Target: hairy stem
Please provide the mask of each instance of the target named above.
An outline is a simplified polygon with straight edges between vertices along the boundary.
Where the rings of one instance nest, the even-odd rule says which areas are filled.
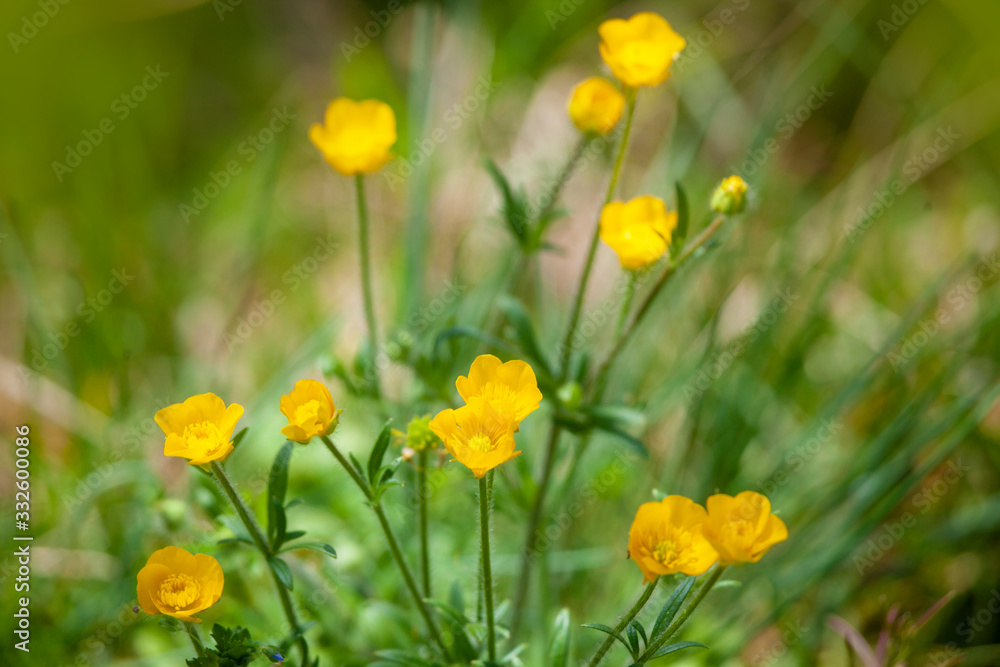
[[[364,178],[362,174],[357,174],[355,178],[359,232],[359,248],[362,286],[365,315],[368,329],[371,360],[369,371],[375,394],[379,395],[379,383],[377,358],[378,352],[378,332],[376,319],[372,286],[369,232],[369,218],[364,183]]]
[[[494,621],[493,588],[490,547],[490,515],[492,502],[490,484],[488,477],[492,478],[493,474],[492,470],[479,479],[480,522],[482,565],[482,578],[487,634],[488,657],[491,664],[496,662],[496,646]]]
[[[615,628],[616,633],[620,634],[639,613],[651,597],[661,577],[657,577],[647,585],[643,592],[635,602],[628,612],[621,619]],[[613,636],[608,635],[588,664],[588,667],[595,667],[600,663],[604,656],[612,646],[615,640]]]
[[[417,493],[421,562],[422,585],[424,597],[429,598],[431,593],[428,529],[427,466],[427,450],[422,450],[418,453],[417,462]]]
[[[704,600],[723,574],[727,566],[723,565],[717,565],[709,577],[699,588],[694,598],[678,615],[662,634],[650,643],[637,662],[644,663],[676,633]]]
[[[210,465],[214,478],[229,500],[244,525],[257,548],[268,563],[268,568],[271,572],[286,619],[292,632],[296,637],[302,656],[302,665],[308,665],[308,644],[303,634],[290,593],[271,566],[270,561],[274,555],[265,534],[251,511],[246,505],[232,484],[221,465],[213,460]]]

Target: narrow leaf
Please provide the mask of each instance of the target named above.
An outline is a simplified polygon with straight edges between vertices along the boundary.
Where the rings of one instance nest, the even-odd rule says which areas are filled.
[[[594,629],[607,634],[613,637],[619,641],[631,652],[629,645],[625,638],[618,632],[609,626],[602,624],[582,624],[581,627]]]
[[[687,195],[681,183],[679,181],[675,183],[677,210],[677,225],[672,236],[671,243],[672,252],[676,255],[680,252],[687,237],[689,226],[689,219],[690,215]]]
[[[268,562],[271,568],[283,585],[289,590],[293,590],[293,580],[291,571],[287,563],[279,557],[271,557]]]
[[[664,605],[651,631],[651,635],[655,641],[663,630],[667,628],[679,610],[688,594],[689,594],[695,582],[696,577],[686,577],[675,589]]]
[[[662,647],[647,659],[650,661],[668,654],[688,648],[696,647],[708,649],[706,645],[697,642],[687,641],[669,644]]]
[[[376,485],[378,473],[381,467],[382,460],[391,440],[391,420],[387,420],[377,438],[368,460],[368,476],[369,482],[372,486]]]
[[[336,559],[337,555],[336,552],[332,546],[328,544],[320,542],[301,542],[286,545],[281,551],[284,552],[290,551],[296,549],[311,549],[332,557]]]
[[[550,646],[548,663],[549,667],[568,667],[569,661],[570,639],[570,614],[568,609],[563,608],[558,614],[554,622],[553,634]]]
[[[288,469],[293,447],[292,442],[286,442],[279,450],[276,455],[270,471],[268,483],[268,536],[273,546],[279,546],[281,541],[277,541],[279,522],[281,523],[281,530],[283,534],[285,520],[283,508],[287,491]]]

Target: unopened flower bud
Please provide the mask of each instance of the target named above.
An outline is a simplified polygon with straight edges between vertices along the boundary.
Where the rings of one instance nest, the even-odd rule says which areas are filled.
[[[734,175],[724,179],[713,193],[710,206],[713,211],[726,215],[734,215],[740,213],[745,209],[746,203],[747,184],[740,176]]]

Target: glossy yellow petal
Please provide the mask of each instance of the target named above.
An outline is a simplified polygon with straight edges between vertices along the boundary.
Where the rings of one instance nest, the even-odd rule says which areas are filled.
[[[137,576],[137,593],[140,604],[145,612],[151,614],[161,613],[186,621],[201,622],[195,615],[213,605],[220,598],[224,584],[224,577],[221,567],[215,559],[205,554],[195,555],[176,547],[167,547],[153,553]]]
[[[671,66],[678,55],[686,46],[684,39],[674,32],[667,21],[654,13],[642,12],[627,20],[612,19],[601,24],[598,31],[601,38],[599,48],[602,58],[615,76],[626,85],[633,87],[658,85],[669,77]]]
[[[675,495],[664,498],[662,502],[648,502],[640,506],[629,532],[629,554],[639,567],[646,583],[665,574],[683,573],[693,576],[703,573],[717,561],[718,555],[703,535],[702,528],[707,516],[704,508],[687,498]]]
[[[705,535],[719,553],[721,561],[727,563],[757,562],[772,546],[788,538],[787,529],[782,521],[772,514],[769,500],[761,494],[746,490],[734,497],[723,494],[712,495],[707,501],[708,517],[704,527]]]
[[[281,432],[289,439],[304,444],[310,442],[313,437],[329,435],[337,426],[340,412],[335,408],[332,396],[324,384],[313,379],[305,379],[297,382],[291,393],[282,396],[279,405],[281,411],[289,421],[288,426],[282,428]]]
[[[391,158],[390,149],[397,139],[395,117],[390,107],[382,102],[375,100],[356,101],[345,98],[339,98],[332,101],[327,108],[323,125],[314,124],[309,131],[309,139],[323,154],[328,163],[335,169],[345,175],[375,172]]]
[[[608,134],[620,120],[625,104],[625,98],[616,87],[605,79],[598,77],[592,77],[577,85],[574,89],[567,107],[568,114],[576,127],[582,132],[600,135]]]
[[[669,248],[673,232],[677,225],[677,212],[667,212],[664,202],[658,198],[646,195],[638,197],[628,202],[611,202],[603,208],[600,221],[600,238],[617,253],[623,268],[627,270],[639,270],[659,260]]]
[[[468,377],[460,376],[456,381],[456,388],[467,404],[474,399],[484,399],[493,410],[512,417],[515,423],[515,430],[521,421],[539,407],[542,395],[537,386],[537,380],[533,370],[525,361],[515,360],[504,363],[492,355],[480,355],[472,364]]]

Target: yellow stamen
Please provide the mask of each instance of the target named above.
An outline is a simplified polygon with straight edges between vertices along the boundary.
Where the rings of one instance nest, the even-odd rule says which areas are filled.
[[[173,607],[175,611],[186,608],[197,599],[199,591],[198,584],[191,576],[184,574],[172,574],[165,579],[159,589],[159,599],[164,605]]]

